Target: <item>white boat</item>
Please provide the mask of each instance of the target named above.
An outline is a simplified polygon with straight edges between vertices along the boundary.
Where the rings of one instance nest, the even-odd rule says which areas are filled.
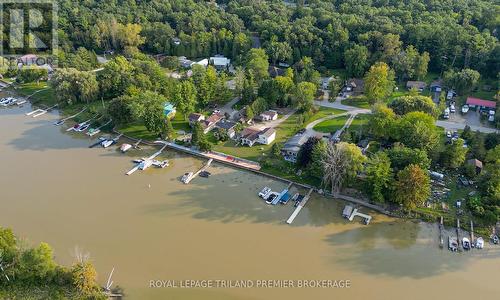
[[[449,236],[448,239],[448,243],[449,243],[448,247],[450,251],[454,252],[458,251],[458,244],[457,239]]]
[[[100,131],[100,129],[96,128],[90,128],[86,134],[89,136],[93,136],[99,133]]]
[[[464,250],[470,250],[471,248],[471,244],[469,239],[465,237],[462,240],[462,246]]]
[[[132,145],[125,143],[121,145],[120,150],[123,153],[127,152],[128,150],[132,148]]]
[[[259,197],[263,198],[268,194],[272,191],[271,190],[270,188],[266,186],[266,187],[263,188],[258,194]]]
[[[279,196],[279,193],[275,192],[270,192],[272,193],[269,193],[265,199],[266,200],[266,204],[272,204],[272,203],[276,198],[277,197]]]
[[[164,168],[168,166],[169,166],[169,161],[167,160],[161,161],[155,160],[151,163],[156,167],[160,168]]]
[[[105,140],[101,142],[101,145],[105,148],[106,148],[112,145],[113,143],[114,145],[114,141],[112,140]]]
[[[86,130],[90,127],[90,124],[88,124],[90,123],[84,124],[74,131],[81,132],[82,132]]]
[[[477,249],[483,249],[484,247],[484,241],[482,237],[478,237],[475,243],[476,250]]]
[[[181,181],[186,184],[187,184],[192,177],[193,176],[193,172],[189,172],[187,173],[186,173],[182,176]]]
[[[470,109],[468,105],[466,104],[464,105],[463,105],[461,110],[463,114],[466,114],[469,110]]]
[[[455,113],[456,109],[455,111],[455,107],[452,103],[450,106],[450,111],[451,113]]]

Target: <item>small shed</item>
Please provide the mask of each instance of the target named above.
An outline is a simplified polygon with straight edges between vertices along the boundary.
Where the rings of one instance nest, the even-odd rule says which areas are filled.
[[[406,85],[407,88],[410,89],[415,89],[419,91],[423,91],[426,88],[427,84],[425,82],[421,81],[408,81]]]
[[[478,174],[482,171],[483,167],[483,163],[479,160],[477,159],[471,159],[467,161],[467,164],[470,165],[474,166],[476,171],[476,174]]]
[[[169,118],[173,118],[175,116],[176,110],[175,106],[171,103],[169,102],[165,102],[164,105],[164,115]]]

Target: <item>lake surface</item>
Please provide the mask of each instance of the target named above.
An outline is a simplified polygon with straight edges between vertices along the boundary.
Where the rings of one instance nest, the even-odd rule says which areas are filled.
[[[87,148],[93,140],[80,133],[65,133],[66,126],[56,127],[51,124],[58,116],[54,113],[35,118],[24,116],[31,109],[27,106],[21,108],[0,108],[0,226],[10,227],[30,243],[48,242],[54,249],[57,262],[67,265],[73,264],[75,247],[88,252],[99,273],[99,281],[103,284],[114,266],[113,282],[123,287],[128,299],[337,299],[421,299],[426,296],[432,299],[496,298],[499,292],[500,247],[487,246],[485,250],[454,254],[438,248],[437,225],[402,221],[369,212],[375,218],[368,227],[358,221],[349,223],[340,216],[344,203],[314,195],[291,226],[284,222],[293,210],[293,205],[270,207],[255,195],[266,184],[280,191],[286,184],[254,174],[215,164],[210,169],[213,175],[209,178],[196,178],[188,186],[179,182],[180,176],[201,166],[204,161],[166,150],[162,157],[170,160],[170,166],[164,169],[153,168],[126,176],[125,172],[134,166],[130,160],[151,154],[157,149],[132,150],[124,156],[115,149]],[[255,285],[258,280],[350,280],[351,288],[297,288],[188,288],[179,286],[181,280],[211,280],[252,281]],[[176,283],[178,287],[150,288],[150,280],[167,280]]]

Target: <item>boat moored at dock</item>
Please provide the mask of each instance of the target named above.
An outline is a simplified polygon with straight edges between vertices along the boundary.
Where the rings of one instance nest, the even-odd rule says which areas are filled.
[[[129,143],[125,143],[120,146],[120,150],[123,154],[124,153],[126,152],[132,148],[132,145],[128,144]]]
[[[448,249],[453,252],[457,252],[458,250],[458,242],[456,238],[449,236],[448,239]]]
[[[470,240],[466,237],[465,236],[462,240],[462,246],[464,250],[469,250],[471,249],[471,245]]]

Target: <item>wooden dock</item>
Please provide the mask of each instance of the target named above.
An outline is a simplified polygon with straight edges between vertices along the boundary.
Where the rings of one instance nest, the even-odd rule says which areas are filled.
[[[287,224],[291,224],[298,215],[302,209],[307,203],[310,198],[310,196],[312,193],[314,189],[312,188],[311,188],[306,195],[299,205],[297,207],[292,213],[286,222]],[[290,187],[292,183],[290,183],[289,187]]]
[[[443,248],[444,246],[444,234],[443,236],[444,227],[443,216],[440,217],[439,232],[439,237],[440,247]]]
[[[191,181],[192,180],[200,174],[201,172],[206,171],[213,161],[213,159],[209,159],[206,164],[191,176],[187,178],[186,179],[184,182],[185,184],[189,184]]]

